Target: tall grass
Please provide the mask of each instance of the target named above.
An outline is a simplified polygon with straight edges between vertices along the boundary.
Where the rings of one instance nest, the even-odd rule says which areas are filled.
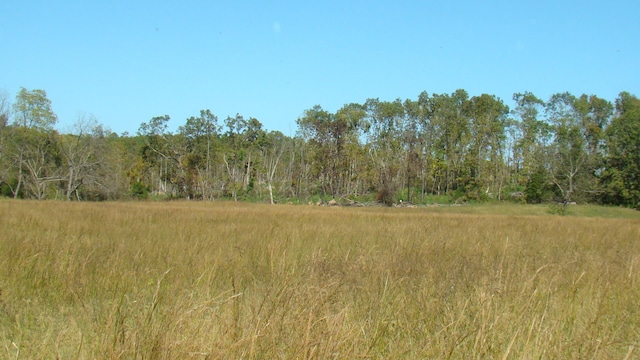
[[[81,203],[0,201],[0,358],[15,359],[56,358],[65,359],[150,359],[399,358],[504,359],[577,358],[620,359],[640,357],[640,282],[640,220],[548,216],[456,214],[424,209],[369,209],[188,202],[152,203]]]

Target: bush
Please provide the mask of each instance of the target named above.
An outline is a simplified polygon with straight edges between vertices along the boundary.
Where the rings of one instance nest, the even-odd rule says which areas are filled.
[[[524,197],[526,202],[532,204],[541,203],[547,200],[553,196],[554,190],[549,184],[546,172],[544,168],[540,168],[535,172],[533,173],[527,182],[524,191]]]
[[[556,215],[564,216],[568,213],[567,209],[568,205],[565,203],[551,203],[547,211],[549,214]]]
[[[137,199],[147,199],[149,196],[149,190],[150,192],[149,186],[143,184],[143,183],[139,182],[135,182],[131,187],[131,196]]]
[[[393,205],[395,201],[395,197],[394,192],[387,184],[382,184],[377,191],[376,200],[388,206],[392,206]]]

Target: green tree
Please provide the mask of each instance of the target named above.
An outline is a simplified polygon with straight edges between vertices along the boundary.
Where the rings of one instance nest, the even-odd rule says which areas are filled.
[[[549,174],[547,170],[541,165],[536,171],[534,171],[528,179],[524,191],[524,198],[527,203],[541,203],[548,200],[552,193],[549,188],[550,181],[547,178]]]
[[[437,139],[433,126],[432,120],[433,110],[430,95],[425,91],[420,93],[416,102],[419,109],[413,111],[418,113],[417,136],[418,143],[416,144],[417,148],[415,151],[418,163],[417,168],[419,175],[421,190],[421,201],[424,201],[424,197],[427,192],[435,195],[437,186],[436,181],[438,177],[435,170],[436,158],[435,144]]]
[[[470,118],[470,132],[471,142],[469,148],[469,163],[471,167],[471,173],[476,190],[476,197],[480,197],[480,194],[487,194],[491,191],[500,194],[503,181],[502,176],[502,168],[503,146],[506,136],[505,130],[509,109],[501,100],[491,95],[484,94],[471,98],[467,103],[466,112]]]
[[[512,113],[517,124],[514,128],[515,132],[513,142],[513,162],[516,184],[521,185],[526,184],[534,172],[540,171],[541,166],[546,163],[546,147],[550,140],[551,129],[548,123],[539,118],[544,109],[545,103],[533,94],[529,92],[514,94],[513,99],[517,104]]]
[[[246,124],[246,128],[242,136],[243,142],[242,142],[246,156],[245,155],[246,160],[244,164],[245,171],[243,181],[243,191],[251,191],[255,190],[256,170],[260,165],[259,163],[260,157],[256,155],[266,146],[266,133],[262,127],[262,123],[257,118],[250,117]]]
[[[285,136],[280,131],[272,131],[265,134],[265,138],[260,153],[262,159],[261,162],[260,173],[262,173],[264,177],[264,182],[266,185],[269,195],[270,204],[275,204],[273,188],[276,181],[276,172],[280,169],[281,173],[281,159],[289,145]],[[282,185],[284,176],[281,176],[279,181]]]
[[[47,98],[44,90],[27,91],[24,87],[20,89],[13,106],[14,112],[14,126],[11,137],[10,152],[17,169],[13,190],[14,197],[18,197],[21,192],[24,183],[30,196],[42,200],[53,183],[60,181],[59,166],[60,156],[56,143],[56,134],[53,127],[57,121],[57,117],[51,107],[51,101]]]
[[[306,110],[301,118],[297,119],[298,131],[298,135],[307,142],[311,153],[311,159],[312,173],[317,182],[316,186],[321,191],[322,195],[328,195],[335,197],[339,191],[338,187],[339,185],[336,163],[338,154],[341,149],[340,131],[335,129],[335,115],[321,108],[321,106],[317,105],[310,109]]]
[[[589,96],[584,94],[574,101],[574,106],[576,113],[579,117],[579,125],[587,144],[587,151],[589,156],[594,163],[600,159],[606,149],[604,148],[605,142],[605,127],[609,124],[614,108],[611,102],[593,95]]]
[[[330,132],[332,140],[335,158],[331,160],[331,170],[334,186],[334,192],[341,196],[356,195],[361,188],[360,181],[360,174],[364,168],[362,147],[359,140],[361,132],[363,121],[366,115],[365,109],[362,105],[354,103],[350,103],[345,105],[336,112],[330,127]]]
[[[582,135],[585,140],[586,161],[584,167],[582,178],[584,189],[585,200],[589,201],[598,200],[598,196],[601,192],[599,181],[599,177],[604,169],[604,160],[606,153],[606,144],[605,129],[610,123],[614,108],[611,102],[593,95],[589,96],[582,94],[574,103],[575,112],[579,119],[579,125]]]
[[[377,192],[377,199],[387,205],[392,205],[395,201],[396,192],[401,186],[403,181],[400,177],[403,166],[403,132],[405,109],[401,100],[397,99],[392,102],[375,99],[368,99],[365,104],[367,115],[365,126],[367,138],[367,152],[373,168],[374,177],[371,181]]]
[[[405,117],[403,127],[403,138],[405,149],[405,171],[407,202],[411,203],[413,201],[412,194],[412,190],[416,185],[416,181],[421,170],[421,148],[420,148],[423,119],[424,117],[422,113],[423,109],[420,105],[420,101],[413,101],[408,99],[403,102]]]
[[[0,195],[8,196],[9,192],[9,186],[8,181],[11,173],[10,169],[12,165],[11,157],[7,155],[7,150],[6,146],[7,142],[7,126],[9,122],[9,113],[10,107],[9,102],[9,98],[6,92],[0,90]]]
[[[144,145],[140,136],[133,137],[126,135],[119,136],[115,133],[108,133],[104,139],[103,150],[100,155],[103,161],[99,169],[101,175],[98,180],[102,198],[111,200],[127,198],[132,192],[132,185],[136,183],[141,183],[143,177],[143,173],[136,173],[136,165],[142,164],[141,149]],[[145,168],[141,165],[140,170]]]
[[[42,131],[32,128],[14,127],[10,129],[8,151],[14,161],[16,171],[14,174],[15,178],[11,181],[12,185],[12,191],[14,198],[22,196],[43,200],[53,190],[53,185],[60,182],[64,177],[60,174],[62,159],[59,151],[58,134],[53,131]]]
[[[615,114],[610,124],[606,129],[607,147],[607,156],[605,160],[605,169],[601,178],[603,189],[602,199],[604,203],[639,207],[640,197],[640,98],[623,91],[616,100],[615,109]]]
[[[169,172],[173,170],[168,147],[167,133],[168,123],[170,119],[169,115],[153,117],[148,123],[141,123],[137,134],[143,138],[145,144],[141,151],[142,160],[141,165],[145,170],[140,169],[137,183],[140,183],[139,188],[150,188],[152,183],[158,181],[157,191],[166,194],[169,190],[167,185],[169,180],[172,176]],[[143,177],[143,173],[147,172],[147,170],[152,172],[146,180]]]
[[[546,113],[552,127],[554,139],[549,149],[548,165],[550,169],[550,174],[553,182],[562,195],[562,200],[566,202],[572,201],[578,190],[585,190],[584,178],[587,173],[587,163],[588,159],[587,142],[583,135],[581,126],[580,117],[576,110],[576,98],[568,92],[553,94],[546,104]]]
[[[138,134],[143,137],[145,141],[145,145],[142,150],[142,155],[145,163],[148,169],[153,169],[152,178],[151,182],[145,185],[158,181],[158,192],[164,194],[175,195],[179,197],[190,198],[194,198],[194,190],[190,181],[187,169],[188,160],[187,142],[185,138],[182,134],[172,134],[167,131],[169,118],[169,115],[153,117],[148,123],[141,123]]]
[[[265,133],[259,120],[253,118],[245,119],[242,115],[238,114],[234,117],[227,117],[225,120],[225,125],[227,129],[224,138],[226,144],[223,154],[223,160],[227,170],[228,180],[228,188],[230,189],[232,197],[237,201],[239,192],[246,192],[252,189],[255,174],[254,167],[255,155],[265,138]]]
[[[466,185],[471,178],[465,159],[468,155],[468,147],[471,141],[470,134],[470,119],[466,111],[466,105],[469,100],[467,91],[460,89],[451,94],[434,94],[431,98],[431,128],[435,135],[434,149],[436,162],[433,170],[442,178],[438,183],[443,184],[443,189],[438,189],[448,193]]]
[[[3,91],[0,91],[0,130],[4,128],[9,124],[10,110],[11,107],[9,103],[9,97],[7,93]]]
[[[188,151],[186,168],[189,174],[189,181],[193,184],[190,186],[198,188],[203,200],[208,199],[213,199],[213,185],[214,181],[213,174],[214,167],[213,162],[215,155],[216,143],[219,139],[219,131],[218,118],[209,110],[200,110],[200,117],[192,117],[188,118],[184,126],[179,128],[179,132],[186,138]]]
[[[57,121],[57,115],[52,111],[51,102],[47,97],[47,93],[43,90],[37,89],[29,91],[22,87],[16,97],[16,101],[14,104],[14,123],[18,126],[48,131],[52,130]]]

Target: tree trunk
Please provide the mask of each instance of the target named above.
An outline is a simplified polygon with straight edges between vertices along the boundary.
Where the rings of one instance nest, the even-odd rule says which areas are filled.
[[[271,182],[268,183],[268,187],[270,198],[270,204],[272,204],[273,206],[274,202],[273,197],[272,186]]]
[[[69,168],[69,173],[67,186],[66,197],[67,201],[70,201],[72,193],[73,193],[74,167],[71,165]]]
[[[21,188],[23,175],[22,161],[22,157],[21,155],[19,160],[18,175],[18,182],[14,191],[14,199],[17,199],[18,197],[19,192]]]

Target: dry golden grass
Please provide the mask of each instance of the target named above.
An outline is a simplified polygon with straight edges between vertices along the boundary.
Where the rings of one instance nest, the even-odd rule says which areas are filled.
[[[441,358],[462,359],[553,359],[566,358],[629,359],[640,357],[640,220],[545,216],[456,214],[417,209],[368,209],[191,202],[145,203],[81,203],[0,201],[0,358],[15,359],[131,359],[307,359]]]

